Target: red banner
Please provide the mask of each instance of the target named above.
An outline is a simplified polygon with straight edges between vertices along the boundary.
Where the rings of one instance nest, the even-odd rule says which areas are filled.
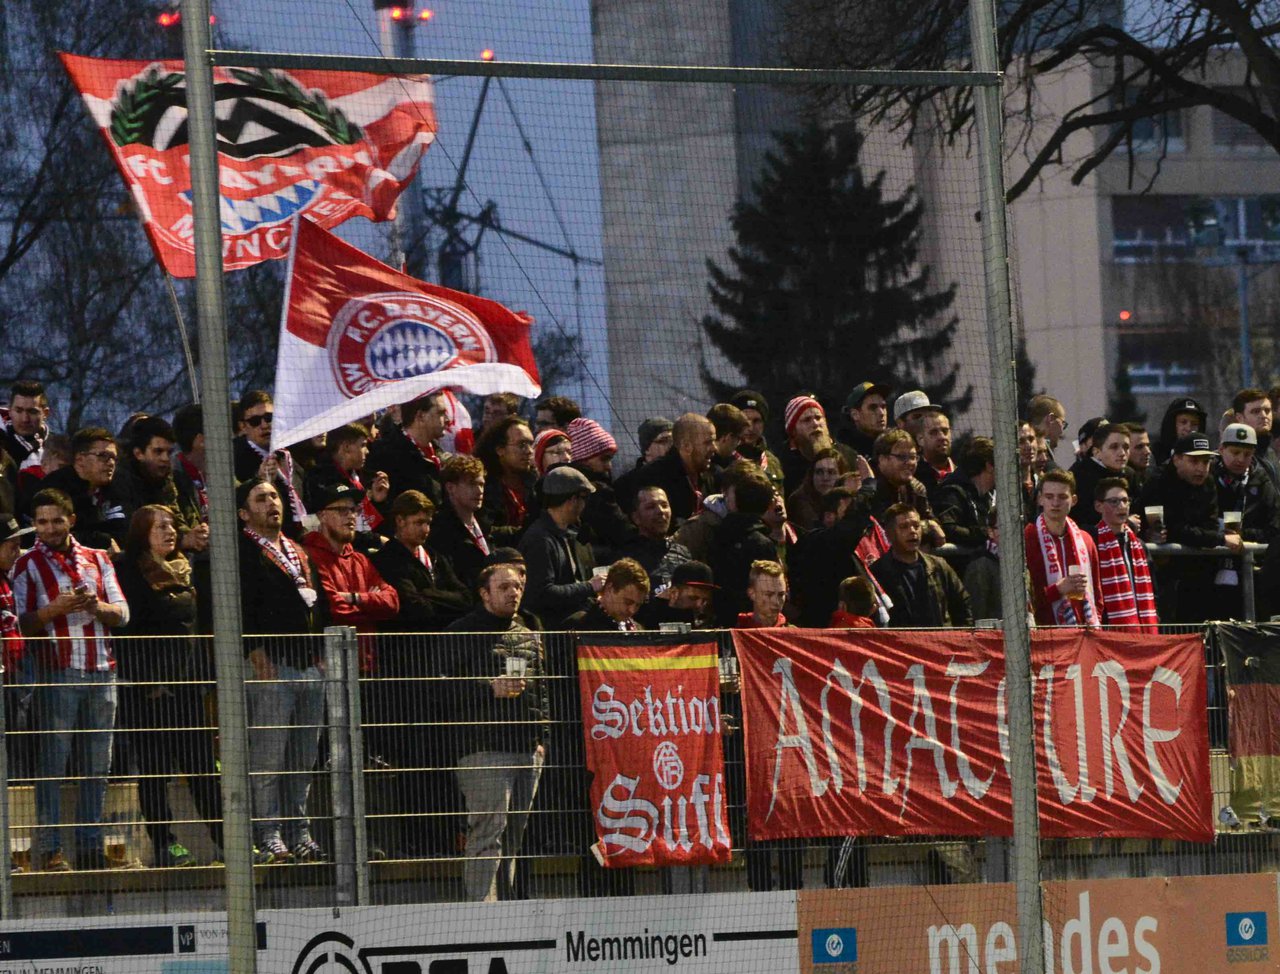
[[[578,665],[587,767],[593,774],[590,799],[604,865],[611,868],[708,864],[729,861],[731,853],[721,740],[718,659],[716,643],[603,644],[596,640],[578,646]]]
[[[749,829],[752,839],[854,835],[1010,835],[1012,819],[1003,639],[998,632],[910,632],[761,629],[733,631],[741,666],[746,737]],[[1198,636],[1170,637],[1074,630],[1033,632],[1035,720],[1041,830],[1046,837],[1139,837],[1213,841],[1202,639]]]
[[[292,217],[301,216],[326,228],[356,216],[389,220],[399,194],[408,186],[436,130],[432,86],[427,76],[393,76],[337,71],[214,68],[224,265],[228,271],[288,255]],[[63,54],[62,60],[100,130],[130,190],[159,261],[173,277],[194,277],[194,250],[184,65],[181,61],[132,61],[89,58]]]
[[[446,386],[478,395],[509,391],[531,399],[541,393],[530,337],[531,318],[495,301],[421,281],[381,263],[335,235],[301,220],[290,265],[277,361],[272,449],[278,449],[356,420],[375,411]]]

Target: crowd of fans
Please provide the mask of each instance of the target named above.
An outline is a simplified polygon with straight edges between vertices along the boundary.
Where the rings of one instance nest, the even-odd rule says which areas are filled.
[[[486,633],[485,639],[459,637],[431,659],[362,638],[361,667],[367,676],[454,678],[445,707],[481,728],[448,742],[409,729],[369,744],[387,759],[452,767],[467,810],[465,886],[474,900],[511,894],[526,815],[537,793],[547,738],[538,728],[576,708],[575,694],[551,694],[539,676],[549,664],[538,632],[743,627],[966,627],[1002,616],[993,438],[968,435],[954,448],[948,411],[917,389],[900,393],[869,380],[852,389],[833,425],[819,400],[801,393],[781,405],[745,389],[701,414],[649,418],[637,430],[641,455],[629,470],[614,469],[617,441],[569,398],[552,397],[530,404],[509,393],[489,396],[473,443],[455,433],[451,397],[433,393],[286,450],[271,450],[273,398],[251,390],[236,403],[234,453],[256,848],[259,863],[320,862],[326,855],[308,827],[308,786],[326,717],[316,634],[326,625],[351,625],[361,634]],[[220,815],[211,736],[202,732],[208,651],[183,636],[210,631],[206,449],[200,405],[184,407],[171,418],[135,414],[118,433],[94,426],[63,434],[48,429],[49,403],[39,382],[14,383],[0,436],[0,629],[9,686],[35,685],[36,753],[10,757],[35,775],[38,823],[30,868],[57,871],[73,868],[63,850],[60,799],[74,729],[84,734],[75,848],[77,868],[108,868],[100,826],[114,730],[183,729],[150,736],[130,756],[143,776],[139,799],[159,866],[195,861],[171,832],[165,775],[187,774],[216,848]],[[1054,461],[1070,426],[1061,401],[1037,395],[1016,431],[1022,490],[1016,498],[1025,526],[1030,615],[1038,625],[1103,626],[1154,633],[1159,625],[1241,615],[1240,553],[1247,542],[1270,543],[1280,528],[1280,475],[1272,445],[1272,391],[1244,388],[1215,420],[1192,398],[1172,402],[1154,436],[1137,423],[1094,417],[1081,425],[1069,469]],[[367,722],[410,725],[434,702],[378,693],[373,680],[365,704]],[[1219,550],[1219,557],[1172,558],[1163,543]],[[1264,560],[1258,591],[1263,617],[1276,589]],[[785,441],[770,446],[764,432],[780,405]]]

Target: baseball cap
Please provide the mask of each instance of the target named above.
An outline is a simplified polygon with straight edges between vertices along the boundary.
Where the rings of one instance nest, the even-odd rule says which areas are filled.
[[[1177,440],[1173,450],[1174,454],[1190,456],[1212,456],[1214,452],[1211,447],[1208,437],[1202,433],[1194,433],[1182,437]]]
[[[1195,400],[1189,397],[1182,400],[1177,400],[1172,404],[1167,412],[1167,415],[1176,415],[1184,413],[1191,413],[1197,415],[1203,422],[1207,417],[1207,411]]]
[[[1223,430],[1221,441],[1221,445],[1225,447],[1229,445],[1257,447],[1257,435],[1253,427],[1243,423],[1232,423]]]
[[[364,497],[365,491],[351,484],[343,481],[331,481],[319,483],[313,490],[314,508],[317,512],[326,508],[339,501],[351,501],[357,505]]]
[[[0,516],[0,543],[35,534],[35,527],[23,528],[13,516]]]
[[[845,411],[859,407],[866,396],[872,393],[876,393],[887,398],[891,391],[888,386],[870,381],[864,381],[853,389],[844,402]]]
[[[585,493],[593,493],[595,488],[589,479],[580,471],[570,466],[559,466],[548,471],[543,478],[541,490],[545,496],[562,497]]]
[[[1093,417],[1082,424],[1078,431],[1077,440],[1078,444],[1084,444],[1093,439],[1095,433],[1101,428],[1110,425],[1108,420],[1104,417]]]
[[[929,410],[939,412],[944,412],[941,406],[931,403],[927,394],[920,390],[912,390],[898,397],[894,404],[893,413],[895,420],[912,412],[920,410]]]
[[[736,392],[729,398],[728,402],[741,410],[753,409],[760,413],[762,419],[767,423],[770,418],[770,410],[768,402],[763,395],[753,389],[743,389]]]
[[[706,564],[700,561],[692,560],[682,563],[675,568],[671,576],[671,587],[687,585],[714,589],[720,587],[714,584],[712,569]]]

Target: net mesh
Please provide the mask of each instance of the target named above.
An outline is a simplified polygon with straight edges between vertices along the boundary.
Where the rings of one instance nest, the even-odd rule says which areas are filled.
[[[531,746],[476,767],[467,759],[496,722],[460,719],[454,707],[466,678],[441,672],[438,659],[488,649],[488,636],[397,633],[266,638],[246,647],[274,663],[246,663],[256,887],[227,889],[221,874],[218,716],[204,640],[142,640],[183,663],[158,675],[126,671],[130,638],[116,640],[122,667],[112,693],[72,700],[68,728],[41,723],[62,688],[35,672],[7,687],[9,817],[16,915],[30,932],[53,900],[87,930],[106,929],[110,915],[193,915],[251,897],[264,928],[259,969],[418,971],[539,968],[660,969],[688,959],[708,970],[812,969],[820,960],[884,969],[965,969],[1014,959],[1017,924],[1009,840],[953,836],[863,836],[748,843],[742,735],[725,736],[725,783],[733,861],[711,866],[603,870],[595,860],[572,637],[552,631],[542,637],[547,712],[529,717]],[[657,81],[641,70],[623,81],[487,75],[458,65],[432,78],[436,130],[393,223],[351,218],[334,232],[375,259],[534,316],[531,342],[543,393],[572,398],[616,440],[615,475],[634,466],[646,418],[703,412],[741,387],[760,389],[771,406],[768,441],[784,446],[784,404],[800,391],[816,394],[836,428],[848,392],[867,379],[946,403],[955,436],[1010,433],[993,429],[978,172],[969,129],[952,143],[855,123],[841,111],[853,90],[753,82]],[[22,5],[0,22],[20,77],[35,80],[30,139],[46,121],[81,168],[33,195],[48,217],[33,223],[15,195],[10,224],[35,241],[0,262],[0,299],[13,308],[38,291],[33,327],[13,331],[0,348],[0,374],[44,379],[56,431],[101,424],[115,431],[136,411],[167,415],[192,398],[180,324],[191,321],[193,285],[160,272],[131,203],[59,66],[31,47],[42,20]],[[670,10],[661,51],[645,46],[623,11],[541,3],[447,4],[425,9],[218,0],[217,45],[235,51],[473,59],[487,49],[504,61],[742,66],[774,63],[757,41],[770,22],[760,10],[707,18]],[[1087,907],[1071,881],[1259,872],[1275,866],[1274,833],[1230,823],[1223,684],[1211,680],[1208,704],[1217,846],[1148,839],[1051,839],[1038,848],[1049,945],[1060,969],[1073,969]],[[235,391],[273,386],[286,267],[278,260],[226,276]],[[180,56],[172,7],[161,7],[110,39],[60,33],[59,44],[76,53],[153,60]],[[234,138],[297,137],[269,107],[297,94],[284,88],[224,106],[247,113]],[[231,220],[283,223],[289,213],[249,188]],[[385,95],[347,94],[345,116],[379,119]],[[294,445],[298,479],[333,458],[307,440]],[[193,953],[219,952],[219,926],[191,923]],[[336,125],[331,105],[303,97],[311,124]],[[40,163],[20,158],[13,185],[36,185]],[[478,432],[486,406],[474,396],[462,399]],[[182,952],[185,924],[173,921],[169,952]],[[321,58],[274,74],[332,68]],[[393,90],[407,81],[388,72],[374,79]],[[500,890],[507,903],[467,906]],[[161,114],[151,135],[172,134]],[[54,852],[75,869],[49,868]]]

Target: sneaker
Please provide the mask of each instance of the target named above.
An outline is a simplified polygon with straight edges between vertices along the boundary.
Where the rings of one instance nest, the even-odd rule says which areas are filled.
[[[272,837],[263,841],[260,847],[255,848],[254,855],[255,864],[262,865],[288,863],[293,861],[293,855],[279,837]]]
[[[155,860],[155,865],[159,868],[197,866],[198,862],[195,856],[182,844],[175,841],[156,851]]]
[[[319,844],[309,835],[305,835],[293,846],[292,855],[296,861],[302,863],[319,863],[327,861],[327,855]]]
[[[71,871],[72,867],[59,849],[51,852],[36,855],[34,862],[36,870],[51,872],[64,872]]]
[[[80,851],[77,855],[76,868],[79,870],[94,871],[118,870],[132,867],[130,862],[109,857],[102,849]]]

